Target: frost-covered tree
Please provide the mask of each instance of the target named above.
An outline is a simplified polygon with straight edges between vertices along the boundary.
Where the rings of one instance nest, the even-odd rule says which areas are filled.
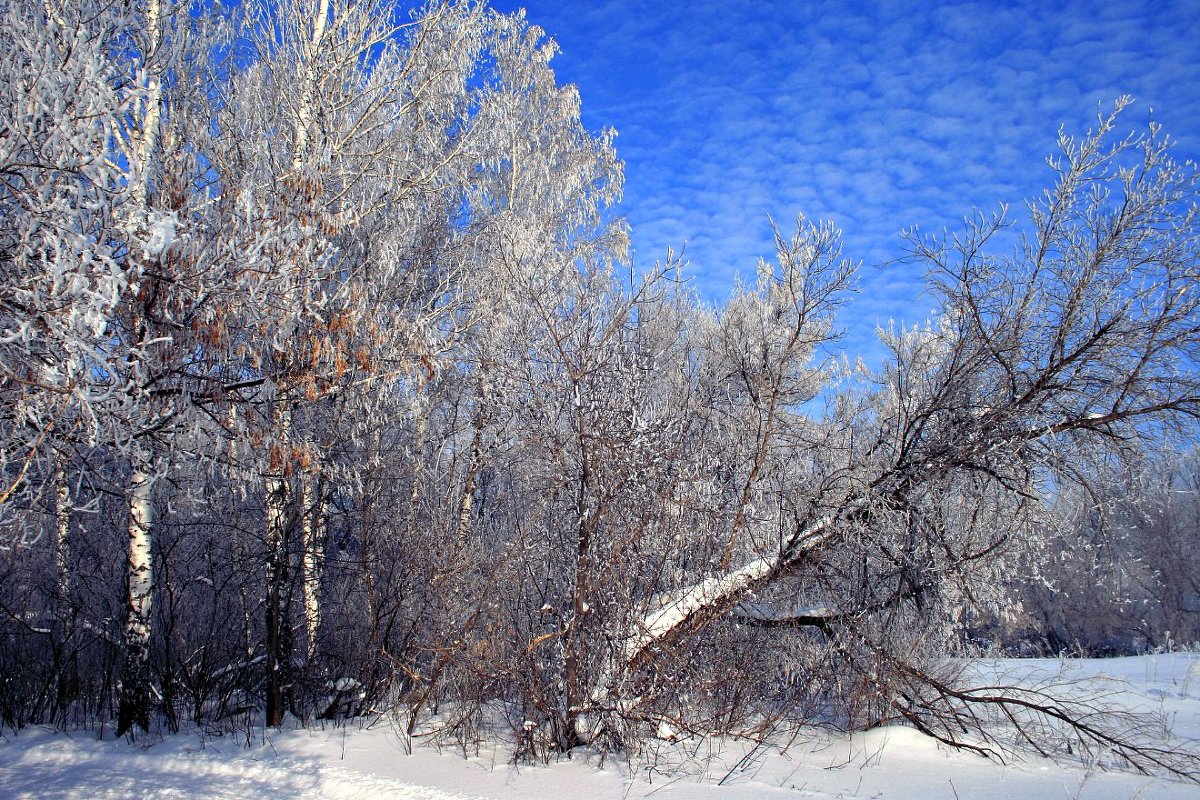
[[[30,504],[61,504],[52,432],[70,430],[69,442],[113,448],[123,459],[129,512],[129,617],[120,730],[147,723],[151,580],[156,479],[172,474],[171,503],[181,513],[180,487],[197,499],[221,484],[190,469],[207,463],[235,482],[251,481],[264,500],[269,718],[278,720],[284,708],[278,681],[290,658],[286,603],[291,539],[298,528],[319,529],[320,511],[332,493],[356,505],[366,472],[378,468],[389,418],[404,414],[426,385],[454,363],[449,352],[497,294],[497,253],[512,236],[558,252],[555,269],[571,262],[569,239],[593,218],[619,187],[619,170],[607,137],[593,137],[579,125],[577,95],[557,85],[547,65],[553,48],[522,20],[467,3],[432,3],[410,19],[392,5],[325,2],[191,9],[159,3],[70,8],[16,4],[5,8],[8,107],[5,172],[5,414],[3,511],[28,545]],[[303,566],[309,638],[319,626],[319,546],[311,542]]]
[[[72,447],[102,444],[119,452],[129,465],[129,588],[125,686],[130,698],[148,694],[143,668],[149,637],[149,492],[153,482],[153,448],[147,439],[169,414],[154,401],[155,381],[175,352],[159,334],[158,308],[170,304],[158,291],[174,239],[174,211],[156,209],[163,186],[156,168],[162,124],[162,82],[173,58],[175,38],[166,34],[168,6],[157,2],[148,4],[13,3],[4,8],[6,90],[3,183],[5,398],[13,435],[2,447],[5,475],[0,511],[13,508],[15,496],[33,492],[39,483],[35,461],[57,449],[56,465],[40,476],[54,475],[60,548],[70,523],[70,496],[61,464]],[[144,726],[145,712],[131,712]]]
[[[1082,141],[1062,136],[1057,185],[1030,206],[1030,224],[1012,256],[990,253],[987,248],[1006,223],[1003,216],[971,220],[964,232],[945,240],[909,239],[913,259],[925,265],[931,289],[941,298],[942,314],[937,324],[891,336],[893,360],[874,380],[878,388],[837,398],[828,442],[811,451],[797,435],[798,463],[814,463],[814,481],[783,489],[776,511],[758,521],[770,530],[743,546],[728,570],[705,570],[670,594],[627,635],[623,664],[634,670],[682,646],[688,636],[733,616],[762,627],[809,627],[825,632],[846,664],[865,679],[880,701],[877,719],[898,716],[939,737],[956,741],[974,697],[952,694],[911,660],[912,644],[897,645],[896,633],[939,629],[972,604],[1003,602],[997,589],[1008,558],[1043,514],[1043,499],[1058,486],[1090,480],[1081,453],[1134,456],[1141,439],[1169,436],[1200,414],[1200,385],[1195,368],[1199,340],[1195,171],[1171,161],[1159,130],[1112,141],[1119,108]],[[806,287],[823,277],[811,260],[792,285]],[[1163,753],[1126,753],[1146,767],[1169,760]],[[1018,701],[989,698],[1000,709],[1030,711]]]
[[[282,603],[290,544],[298,522],[319,507],[293,512],[307,485],[322,482],[355,503],[363,477],[378,467],[389,420],[423,407],[423,387],[455,364],[454,355],[506,284],[505,248],[536,246],[559,272],[583,254],[571,250],[620,182],[609,141],[582,130],[575,92],[557,86],[546,64],[553,50],[519,17],[506,17],[466,3],[434,3],[411,22],[397,22],[389,5],[336,4],[263,6],[248,18],[254,61],[230,87],[215,124],[221,132],[210,159],[215,173],[222,176],[223,229],[231,232],[230,273],[245,276],[246,299],[226,314],[224,339],[233,345],[242,374],[229,377],[254,438],[266,500],[269,680],[274,681],[288,659]],[[320,607],[312,546],[304,568],[310,636]],[[269,689],[269,719],[279,720],[284,704],[277,687]]]

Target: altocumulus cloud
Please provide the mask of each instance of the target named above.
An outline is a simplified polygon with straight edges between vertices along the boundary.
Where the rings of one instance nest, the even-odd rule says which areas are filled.
[[[859,295],[843,322],[847,352],[877,357],[873,329],[892,320],[912,324],[924,321],[932,309],[915,268],[885,264],[901,254],[898,232],[915,225],[932,232],[956,228],[973,209],[993,210],[1008,202],[1019,217],[1023,201],[1044,189],[1057,129],[1080,133],[1121,93],[1139,101],[1126,120],[1134,128],[1151,113],[1175,139],[1179,158],[1200,157],[1200,60],[1193,55],[1200,36],[1200,4],[1125,0],[1114,2],[869,2],[641,3],[630,0],[504,0],[493,5],[506,11],[525,6],[530,19],[559,41],[563,51],[554,64],[562,80],[579,85],[587,125],[615,128],[628,182],[621,211],[631,224],[637,261],[647,264],[684,245],[695,286],[715,301],[726,297],[737,274],[750,275],[758,257],[772,254],[770,215],[786,230],[796,213],[832,221],[844,230],[845,254],[864,263]]]

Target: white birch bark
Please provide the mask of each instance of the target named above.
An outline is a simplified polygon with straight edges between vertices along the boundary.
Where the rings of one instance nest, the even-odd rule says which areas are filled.
[[[267,594],[266,620],[267,630],[267,670],[266,725],[281,726],[284,712],[283,671],[290,647],[286,641],[283,596],[288,571],[287,520],[292,494],[287,477],[288,457],[284,450],[292,425],[289,403],[291,386],[287,380],[276,380],[276,397],[272,414],[272,434],[280,449],[273,452],[265,474],[265,501],[267,560],[266,570]],[[293,146],[293,172],[301,169],[311,150],[318,63],[316,56],[325,34],[330,8],[330,0],[318,0],[313,11],[310,45],[306,50],[302,67],[301,97],[295,112],[296,131]],[[319,603],[314,587],[310,587],[308,571],[309,557],[306,539],[302,562],[306,630],[309,634],[308,649],[311,658],[318,618],[310,618],[310,612],[319,615],[319,605],[310,608],[309,602]],[[304,525],[306,538],[310,521],[306,519]],[[307,489],[301,490],[303,500]]]
[[[455,545],[462,548],[471,529],[471,522],[478,472],[482,463],[482,420],[480,416],[475,424],[471,450],[468,460],[467,469],[460,498],[455,538]]]
[[[154,480],[148,466],[137,465],[130,480],[131,492],[129,507],[129,576],[130,588],[129,597],[133,611],[128,628],[131,638],[140,644],[148,644],[150,629],[151,594],[153,586],[151,555],[151,529],[153,518],[151,495]]]
[[[150,695],[149,657],[152,630],[151,607],[153,588],[152,559],[152,492],[154,481],[150,445],[134,441],[129,445],[131,470],[128,491],[128,542],[125,649],[121,700],[118,715],[118,735],[122,735],[136,726],[148,731]],[[140,130],[134,131],[131,141],[130,194],[133,212],[130,221],[135,228],[148,220],[148,168],[158,141],[161,113],[162,89],[158,66],[154,61],[162,41],[164,10],[162,0],[149,0],[146,9],[146,34],[148,42],[142,58],[146,95]],[[132,342],[128,366],[131,376],[139,372],[139,348],[145,335],[140,314],[135,312],[131,328]]]
[[[128,510],[127,597],[127,613],[124,648],[125,661],[122,679],[122,696],[119,712],[118,735],[123,735],[135,725],[148,731],[150,692],[149,661],[153,583],[151,541],[153,510],[151,499],[154,478],[147,454],[136,443],[129,488]]]
[[[60,616],[65,614],[69,608],[71,587],[70,562],[70,523],[71,517],[70,492],[62,455],[55,458],[54,479],[56,490],[55,517],[55,536],[54,547],[56,570],[58,611]]]
[[[291,493],[287,478],[287,454],[278,445],[272,453],[265,478],[265,501],[267,562],[266,567],[267,601],[266,605],[267,671],[266,724],[275,728],[282,724],[284,707],[282,670],[287,656],[284,638],[283,591],[287,576],[288,561],[287,542],[287,516]],[[291,417],[286,398],[277,396],[272,414],[273,432],[279,441],[284,439],[291,426]]]
[[[149,42],[142,60],[146,92],[145,107],[140,131],[133,138],[131,167],[134,171],[130,181],[130,196],[136,212],[144,214],[147,204],[148,181],[146,174],[158,142],[161,116],[162,84],[157,65],[149,63],[154,60],[163,37],[162,23],[164,12],[161,0],[149,0],[146,11],[146,32]]]
[[[324,492],[314,490],[314,478],[304,481],[303,498],[305,513],[303,529],[303,584],[307,659],[310,664],[315,660],[317,637],[321,621],[321,610],[320,593],[324,561],[325,513]]]
[[[311,45],[304,68],[303,95],[297,111],[297,124],[295,145],[293,155],[293,170],[299,170],[310,151],[314,112],[314,87],[317,80],[317,65],[316,56],[325,34],[330,8],[330,0],[319,0],[315,9],[312,28]]]

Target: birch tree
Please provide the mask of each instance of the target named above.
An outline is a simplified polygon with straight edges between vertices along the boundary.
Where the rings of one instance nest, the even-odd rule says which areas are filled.
[[[145,272],[143,244],[154,238],[147,213],[148,167],[157,143],[159,116],[163,7],[152,2],[144,18],[125,4],[100,6],[48,2],[40,8],[18,3],[4,8],[5,67],[9,69],[3,186],[6,281],[3,295],[6,354],[3,379],[16,438],[4,446],[5,484],[0,493],[0,508],[28,483],[30,465],[49,450],[55,426],[84,443],[103,441],[130,455],[133,473],[130,485],[130,594],[127,650],[130,655],[126,685],[130,698],[147,694],[142,655],[148,643],[149,554],[148,471],[141,444],[145,416],[139,413],[146,396],[145,373],[137,366],[147,345],[143,333],[127,337],[121,324]],[[124,157],[130,172],[119,167],[115,146],[129,145]],[[123,711],[121,729],[126,729],[129,715]],[[116,55],[123,42],[132,49]],[[144,711],[132,715],[144,723]]]
[[[561,316],[567,308],[583,311],[595,288],[611,285],[611,268],[626,254],[624,225],[605,214],[620,192],[621,173],[609,132],[594,136],[581,125],[578,93],[571,87],[558,85],[548,63],[556,50],[540,31],[520,18],[495,17],[486,44],[485,92],[478,95],[474,125],[487,134],[464,199],[470,217],[464,217],[470,250],[460,292],[464,313],[453,356],[456,364],[439,377],[439,395],[432,406],[419,406],[407,533],[425,543],[437,535],[429,568],[439,589],[429,601],[432,618],[443,622],[431,630],[427,653],[416,653],[418,686],[411,703],[416,712],[452,673],[472,682],[495,671],[473,657],[485,629],[496,629],[496,601],[479,590],[499,566],[522,557],[507,547],[509,531],[497,531],[482,514],[483,498],[494,497],[484,480],[501,468],[496,460],[512,439],[512,403],[537,391],[527,382],[522,361],[553,337],[553,326],[572,324]],[[439,475],[424,471],[425,453],[449,463]],[[530,320],[530,302],[541,312]]]

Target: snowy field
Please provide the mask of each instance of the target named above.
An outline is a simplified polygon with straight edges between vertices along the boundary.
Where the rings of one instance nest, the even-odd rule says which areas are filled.
[[[528,799],[725,798],[732,800],[767,800],[773,798],[878,798],[882,800],[936,800],[1062,798],[1173,800],[1200,799],[1200,786],[1107,771],[1095,765],[1065,765],[1038,759],[1003,764],[947,749],[908,729],[892,727],[849,738],[826,736],[792,744],[786,751],[755,749],[739,743],[664,743],[652,762],[629,766],[610,759],[603,767],[584,758],[541,766],[511,766],[503,748],[471,758],[418,745],[411,754],[386,719],[369,726],[259,732],[248,748],[244,737],[169,736],[131,745],[123,740],[98,741],[92,732],[65,733],[41,728],[5,733],[0,746],[0,798],[131,798],[229,800],[371,799],[422,800]],[[1066,673],[1067,678],[1103,676],[1115,680],[1121,704],[1135,710],[1160,710],[1172,718],[1176,734],[1200,747],[1200,654],[1170,654],[1135,658],[1081,661],[1005,661],[994,666],[1000,673]]]

